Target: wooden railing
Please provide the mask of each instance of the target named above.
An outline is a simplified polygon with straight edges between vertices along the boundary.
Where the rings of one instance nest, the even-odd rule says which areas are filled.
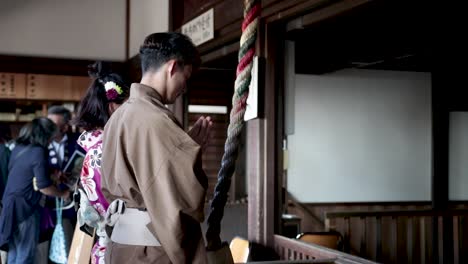
[[[468,210],[448,210],[444,211],[424,210],[396,211],[360,211],[338,212],[325,212],[325,219],[326,229],[339,231],[344,237],[344,251],[358,254],[362,257],[372,259],[378,262],[393,263],[433,263],[433,251],[437,251],[438,260],[443,260],[443,243],[453,243],[453,263],[468,263],[468,229],[467,222]],[[443,230],[443,218],[452,221],[453,230]],[[453,241],[443,241],[443,232],[453,232]],[[352,247],[352,241],[359,241],[358,247]],[[437,232],[436,238],[434,241],[434,232]],[[384,237],[384,230],[387,237]]]
[[[312,260],[312,263],[338,263],[349,264],[353,263],[356,264],[361,263],[370,264],[376,262],[369,261],[365,259],[347,254],[342,252],[330,249],[313,244],[304,242],[294,239],[287,238],[279,235],[275,235],[274,238],[275,250],[278,255],[279,253],[280,258],[288,263],[296,263],[293,261],[301,261]],[[300,262],[303,263],[309,263],[307,262]]]

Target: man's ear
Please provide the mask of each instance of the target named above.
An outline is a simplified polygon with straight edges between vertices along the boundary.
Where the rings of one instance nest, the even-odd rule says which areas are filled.
[[[177,66],[177,61],[174,59],[167,61],[168,65],[167,70],[170,77],[171,77],[176,73],[178,65]]]

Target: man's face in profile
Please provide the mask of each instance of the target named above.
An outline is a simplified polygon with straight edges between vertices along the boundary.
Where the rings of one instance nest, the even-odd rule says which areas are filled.
[[[57,140],[61,140],[63,136],[67,133],[68,129],[68,123],[67,125],[64,121],[64,117],[62,115],[54,114],[49,114],[48,117],[51,120],[56,124],[58,128],[58,132],[56,138]]]

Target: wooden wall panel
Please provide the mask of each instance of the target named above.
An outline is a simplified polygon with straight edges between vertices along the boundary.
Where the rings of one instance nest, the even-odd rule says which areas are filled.
[[[73,101],[80,101],[91,84],[93,80],[88,77],[74,76],[73,75],[71,83],[71,87],[72,93],[71,91]]]
[[[64,100],[65,97],[71,98],[71,77],[56,75],[29,74],[27,77],[27,90],[26,99],[37,99],[60,100]]]
[[[227,24],[231,23],[233,19],[238,19],[242,17],[243,2],[236,0],[226,0],[222,1],[216,0],[174,0],[173,5],[172,16],[174,29],[178,29],[184,24],[211,8],[214,8],[215,24],[214,23],[215,30],[223,27]]]
[[[4,73],[0,73],[0,98],[11,99],[18,99],[26,97],[26,74]]]
[[[52,75],[28,74],[26,78],[26,99],[45,100],[76,101],[79,101],[91,83],[91,79],[87,77],[74,76]]]

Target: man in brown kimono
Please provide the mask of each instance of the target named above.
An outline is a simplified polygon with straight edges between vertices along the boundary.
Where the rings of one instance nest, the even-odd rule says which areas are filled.
[[[114,227],[106,252],[106,263],[206,263],[206,252],[200,224],[204,219],[204,208],[207,179],[201,167],[201,149],[206,142],[212,122],[209,117],[199,119],[192,130],[187,135],[173,115],[165,106],[174,102],[186,89],[186,82],[191,77],[192,68],[198,66],[199,60],[197,51],[190,39],[180,33],[154,33],[147,37],[140,49],[140,53],[143,75],[141,82],[132,84],[128,101],[113,114],[104,129],[103,142],[102,177],[102,191],[111,204],[108,211]]]

